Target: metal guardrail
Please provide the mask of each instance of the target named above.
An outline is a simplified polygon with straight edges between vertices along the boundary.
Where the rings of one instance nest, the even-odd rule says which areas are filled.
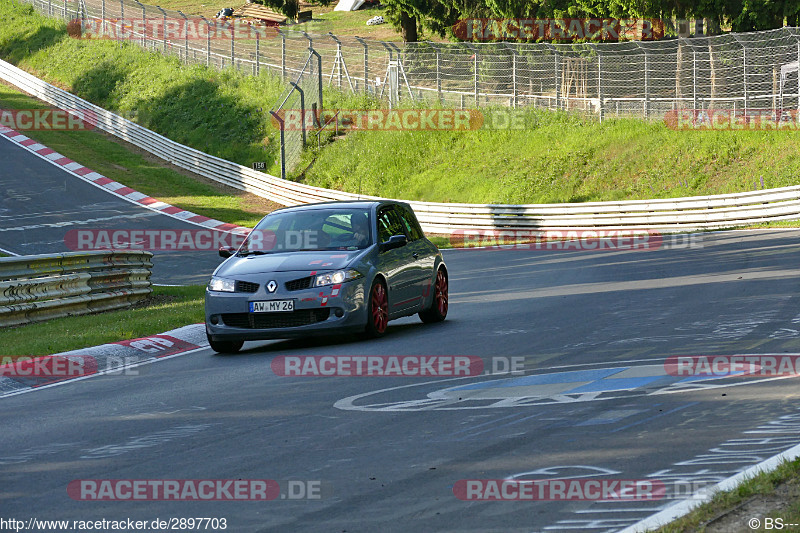
[[[143,299],[152,292],[150,279],[153,253],[142,251],[99,251],[0,258],[0,327],[17,325],[66,316],[84,314],[126,307]]]
[[[425,232],[445,234],[464,229],[533,228],[633,228],[678,231],[739,226],[777,220],[800,219],[800,185],[775,189],[711,196],[639,201],[512,205],[506,204],[466,204],[410,202]],[[63,109],[93,110],[97,115],[97,127],[192,172],[234,188],[252,193],[283,205],[297,205],[302,203],[377,198],[321,188],[281,179],[182,145],[45,82],[0,59],[0,78],[35,96]]]

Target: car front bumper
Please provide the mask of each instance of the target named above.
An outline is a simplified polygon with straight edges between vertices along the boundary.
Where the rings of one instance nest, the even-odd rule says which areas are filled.
[[[293,291],[286,290],[285,283],[289,279],[276,279],[279,288],[273,293],[267,293],[262,284],[256,293],[206,291],[205,304],[205,320],[207,333],[213,341],[246,340],[262,340],[348,333],[362,331],[367,323],[366,293],[364,277],[346,283]],[[249,301],[285,300],[294,299],[294,312],[249,313]]]

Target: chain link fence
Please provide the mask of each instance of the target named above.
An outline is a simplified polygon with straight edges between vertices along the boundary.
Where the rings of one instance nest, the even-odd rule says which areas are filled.
[[[323,108],[321,58],[315,50],[309,49],[308,57],[295,81],[290,82],[289,86],[274,107],[270,110],[270,114],[277,123],[280,131],[281,178],[286,179],[287,172],[291,172],[299,162],[309,133],[320,127],[319,120],[320,114]]]
[[[255,75],[265,68],[287,81],[304,77],[310,49],[319,54],[323,84],[358,93],[368,93],[387,100],[391,106],[429,103],[462,108],[491,105],[533,106],[542,108],[585,111],[600,116],[637,116],[649,119],[661,118],[673,109],[715,109],[744,110],[800,108],[798,68],[800,61],[800,29],[788,27],[762,32],[612,43],[393,43],[355,37],[340,37],[253,26],[245,37],[230,32],[230,39],[195,38],[188,30],[174,37],[149,35],[145,32],[129,41],[178,57],[183,61],[222,68],[230,66]],[[133,0],[28,0],[40,13],[67,19],[82,17],[87,21],[141,20],[184,20],[189,28],[198,19]],[[209,28],[220,23],[203,19]]]

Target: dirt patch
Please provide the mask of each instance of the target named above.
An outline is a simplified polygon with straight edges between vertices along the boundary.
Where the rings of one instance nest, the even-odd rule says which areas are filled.
[[[777,486],[771,494],[754,496],[735,507],[725,511],[700,526],[697,530],[707,533],[739,533],[754,531],[748,525],[749,519],[758,518],[763,524],[763,518],[768,515],[779,515],[787,513],[800,497],[800,480],[792,479]]]
[[[151,294],[144,299],[137,302],[130,306],[130,309],[136,309],[145,308],[172,303],[180,299],[179,296],[163,294]]]

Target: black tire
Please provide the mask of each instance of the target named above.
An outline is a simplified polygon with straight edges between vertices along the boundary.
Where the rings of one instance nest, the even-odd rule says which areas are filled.
[[[364,333],[365,338],[377,338],[385,335],[388,324],[388,294],[385,283],[380,278],[373,281],[367,300],[367,322]],[[376,305],[379,305],[382,311],[376,311]]]
[[[211,349],[218,353],[225,354],[230,354],[237,353],[241,349],[243,345],[243,341],[216,341],[212,340],[210,336],[207,335],[208,341]]]
[[[444,268],[439,268],[433,287],[434,293],[430,307],[419,313],[420,320],[425,323],[434,323],[444,321],[447,315],[449,304],[449,283],[447,273]]]

